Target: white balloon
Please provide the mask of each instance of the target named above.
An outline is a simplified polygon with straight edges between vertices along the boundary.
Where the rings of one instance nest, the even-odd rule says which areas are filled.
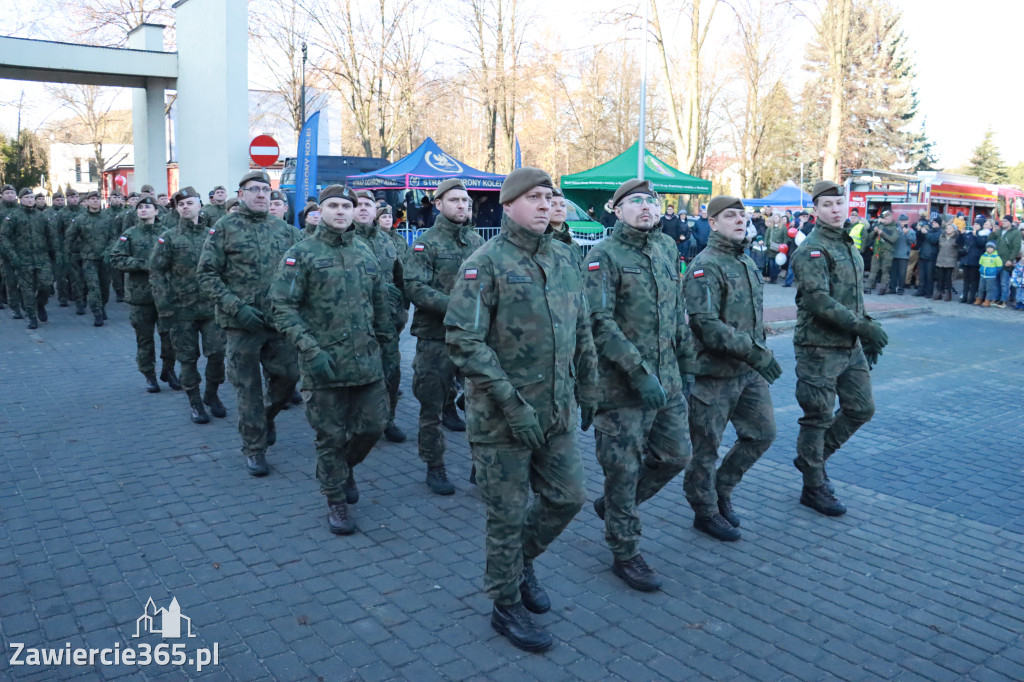
[[[784,265],[787,260],[786,254],[778,253],[775,258],[775,262],[780,266]]]
[[[801,231],[798,231],[798,232],[795,238],[795,242],[798,246],[806,239],[806,235]]]

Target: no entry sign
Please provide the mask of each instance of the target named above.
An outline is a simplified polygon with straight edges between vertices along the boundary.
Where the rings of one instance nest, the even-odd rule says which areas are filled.
[[[279,145],[270,135],[258,135],[251,141],[249,149],[250,157],[255,164],[265,168],[274,164],[279,159]]]

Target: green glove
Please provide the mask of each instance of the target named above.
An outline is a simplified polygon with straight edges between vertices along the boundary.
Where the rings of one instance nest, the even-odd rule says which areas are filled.
[[[401,290],[393,284],[386,284],[386,289],[390,302],[393,307],[401,307],[404,300],[404,296]]]
[[[888,343],[888,336],[880,324],[872,320],[866,319],[857,324],[856,332],[861,339],[870,343],[880,352]]]
[[[770,350],[758,346],[754,346],[747,358],[748,364],[771,384],[781,376],[782,372],[781,367]]]
[[[514,396],[501,406],[515,438],[533,451],[540,449],[546,442],[534,409],[530,406],[519,400],[518,396]]]
[[[667,402],[667,396],[663,387],[655,374],[648,374],[640,383],[637,388],[646,406],[651,409],[661,409]]]
[[[337,378],[336,369],[329,354],[318,347],[316,347],[305,352],[303,356],[311,376],[316,380],[326,382],[335,381]]]
[[[870,370],[878,363],[879,357],[882,353],[882,350],[870,342],[862,342],[862,348]]]
[[[581,425],[582,431],[586,432],[593,423],[597,410],[597,405],[593,403],[588,403],[584,402],[580,403]]]
[[[241,325],[248,331],[253,332],[262,330],[265,326],[265,319],[262,313],[252,306],[246,304],[237,312],[236,317]]]

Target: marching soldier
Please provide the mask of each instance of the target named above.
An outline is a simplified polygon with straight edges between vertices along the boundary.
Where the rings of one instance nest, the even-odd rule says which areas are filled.
[[[57,234],[58,242],[61,248],[61,264],[57,266],[55,274],[58,300],[62,308],[67,306],[72,299],[76,302],[76,315],[85,315],[85,306],[83,276],[80,258],[75,254],[73,260],[68,257],[68,251],[66,247],[67,233],[75,218],[84,213],[84,208],[80,203],[80,195],[73,189],[68,189],[66,193],[66,204],[58,213],[56,217]]]
[[[109,202],[105,212],[110,215],[114,225],[119,225],[126,210],[124,202],[124,198],[119,191],[114,190],[109,197]],[[111,276],[111,280],[116,296],[116,302],[125,302],[125,272],[117,268],[112,268]]]
[[[20,206],[8,211],[0,224],[0,252],[13,267],[25,312],[29,320],[28,329],[37,329],[39,321],[47,321],[46,303],[53,286],[52,264],[58,253],[58,248],[55,229],[44,213],[35,208],[35,198],[30,188],[24,188],[19,192]]]
[[[216,225],[218,220],[226,215],[226,209],[224,205],[227,199],[227,193],[226,189],[222,184],[215,187],[210,196],[210,202],[202,206],[202,211],[205,215],[207,224],[212,227]]]
[[[878,286],[878,295],[884,295],[888,293],[895,246],[899,233],[891,211],[887,210],[881,214],[880,224],[873,230],[874,244],[874,256],[876,260],[871,269],[869,285],[864,293],[870,293],[877,282]]]
[[[105,307],[109,300],[110,284],[110,251],[118,234],[111,217],[101,211],[99,192],[91,191],[85,195],[85,211],[76,216],[67,231],[64,245],[66,262],[80,262],[83,279],[79,281],[72,281],[74,298],[80,305],[85,298],[84,287],[87,292],[89,306],[94,316],[94,326],[101,327],[107,318]]]
[[[7,255],[0,253],[0,272],[8,303],[12,309],[13,319],[24,319],[20,288],[14,266]],[[5,184],[0,192],[0,222],[4,219],[9,212],[19,209],[19,199],[17,190],[13,185]]]
[[[545,613],[552,604],[536,577],[534,561],[573,519],[585,500],[583,467],[576,436],[579,396],[584,427],[589,427],[595,413],[596,360],[587,301],[571,249],[552,238],[549,215],[553,184],[547,172],[525,166],[510,173],[503,182],[498,201],[505,207],[500,234],[481,247],[461,265],[444,320],[451,357],[466,378],[467,428],[481,495],[487,507],[485,589],[494,603],[490,625],[517,647],[536,652],[551,647],[551,634],[533,621],[528,612]]]
[[[427,466],[426,483],[435,494],[452,495],[455,488],[448,479],[444,462],[445,438],[440,428],[442,412],[453,386],[456,372],[445,343],[444,317],[449,303],[449,296],[462,264],[484,241],[471,225],[470,197],[460,180],[452,178],[441,183],[434,193],[434,205],[440,212],[433,225],[414,242],[404,261],[405,294],[415,307],[411,332],[417,339],[416,354],[413,361],[413,392],[420,404],[418,446],[419,456]]]
[[[359,501],[353,468],[363,461],[382,434],[388,415],[381,351],[395,336],[390,303],[380,263],[366,242],[358,238],[352,224],[356,197],[350,188],[334,184],[319,193],[322,220],[313,237],[302,240],[287,251],[271,286],[270,297],[277,325],[300,352],[302,383],[308,422],[316,433],[317,475],[322,494],[327,498],[329,531],[343,536],[356,531],[347,506]]]
[[[576,256],[578,265],[582,271],[583,257],[583,251],[579,244],[573,241],[571,233],[566,223],[567,211],[567,203],[563,193],[558,187],[554,187],[550,217],[553,233],[553,238],[569,246]]]
[[[278,190],[274,190],[271,195],[269,210],[270,215],[285,221],[288,208],[287,195],[282,191]]]
[[[156,224],[156,204],[153,199],[147,198],[140,201],[135,209],[138,214],[136,225],[120,236],[111,249],[110,260],[112,267],[128,274],[126,281],[127,300],[131,306],[129,320],[136,334],[137,348],[137,367],[147,380],[146,390],[151,393],[160,392],[155,373],[155,357],[154,328],[160,339],[161,375],[167,381],[174,372],[175,354],[170,337],[167,321],[159,318],[149,277],[149,258],[159,235],[159,230]],[[168,384],[177,391],[181,388],[176,376]]]
[[[874,414],[874,408],[869,371],[889,339],[880,324],[866,315],[860,283],[863,272],[863,260],[843,227],[847,200],[842,186],[823,180],[815,184],[812,195],[817,224],[794,257],[793,265],[797,270],[797,326],[794,333],[797,378],[796,397],[803,411],[797,440],[795,465],[803,474],[803,489],[800,502],[824,515],[839,516],[847,509],[836,497],[825,470],[826,461]],[[833,414],[837,395],[840,409]]]
[[[651,498],[687,466],[691,453],[682,377],[693,372],[694,348],[686,317],[675,241],[656,228],[660,212],[657,195],[649,181],[634,179],[621,184],[610,202],[618,220],[610,237],[596,245],[587,256],[585,283],[598,359],[599,393],[598,411],[594,421],[597,458],[605,474],[604,493],[594,504],[595,511],[605,522],[605,536],[614,558],[612,571],[634,590],[649,591],[660,589],[661,579],[640,554],[641,524],[637,506]]]
[[[209,230],[200,218],[201,203],[194,188],[187,187],[174,194],[176,209],[180,218],[177,226],[166,231],[158,238],[149,261],[150,277],[154,298],[161,321],[169,327],[170,339],[181,368],[180,381],[188,396],[192,423],[203,424],[210,422],[203,405],[208,406],[213,417],[224,418],[227,414],[218,394],[219,386],[225,381],[225,335],[215,318],[213,304],[200,290],[196,266]],[[200,395],[200,377],[197,366],[200,355],[200,336],[202,343],[202,353],[207,359],[205,371],[206,384],[205,393]]]
[[[201,292],[217,306],[219,323],[226,330],[228,375],[236,389],[242,450],[250,476],[264,476],[270,473],[266,458],[266,448],[276,442],[275,418],[291,397],[298,379],[298,361],[295,348],[274,326],[267,292],[283,254],[299,239],[299,232],[268,212],[272,190],[269,177],[264,170],[246,172],[240,180],[240,208],[211,227],[199,259],[198,272]],[[260,367],[267,376],[270,405],[264,408]]]
[[[684,490],[695,515],[693,527],[719,540],[738,541],[740,521],[732,506],[732,492],[746,471],[759,459],[775,439],[776,430],[769,386],[782,372],[767,344],[763,320],[763,278],[745,250],[750,245],[746,235],[746,211],[740,199],[719,195],[710,201],[707,210],[711,231],[706,249],[693,259],[684,278],[684,290],[698,352],[698,368],[691,393],[689,430],[694,454],[684,476]],[[733,424],[738,438],[717,468],[718,449],[728,422]]]

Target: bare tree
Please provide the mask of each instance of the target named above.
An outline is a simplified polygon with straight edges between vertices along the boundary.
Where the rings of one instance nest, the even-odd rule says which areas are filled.
[[[825,51],[828,72],[829,114],[822,167],[822,174],[825,179],[837,182],[841,180],[841,169],[840,164],[842,135],[845,113],[844,100],[845,80],[850,72],[851,58],[851,17],[853,10],[853,0],[826,0],[816,27],[819,40]]]
[[[145,22],[173,26],[174,16],[172,6],[176,0],[89,0],[85,2],[66,2],[62,0],[41,0],[39,8],[49,19],[44,23],[36,25],[36,30],[52,39],[66,40],[69,34],[74,40],[98,45],[121,46],[126,45],[128,33]],[[168,31],[165,35],[165,41],[173,40],[173,36]]]
[[[119,116],[113,111],[114,97],[110,89],[89,85],[63,85],[49,88],[50,95],[58,102],[74,114],[73,120],[85,134],[78,142],[93,145],[94,159],[98,173],[102,173],[106,163],[103,153],[103,143],[126,141],[112,139]]]

